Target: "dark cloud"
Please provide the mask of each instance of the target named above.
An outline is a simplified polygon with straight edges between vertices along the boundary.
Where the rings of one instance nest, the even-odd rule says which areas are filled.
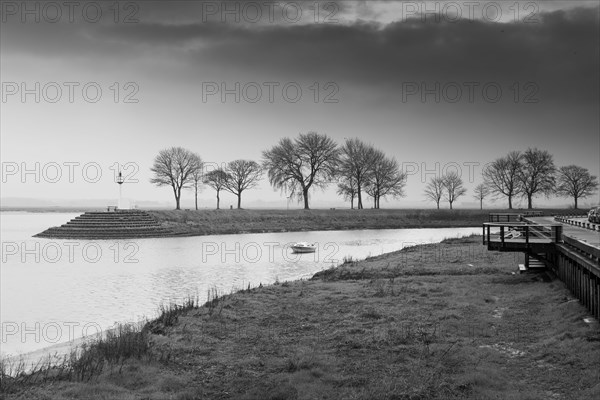
[[[339,81],[376,90],[396,90],[406,81],[479,82],[497,81],[503,84],[532,81],[538,84],[543,100],[569,101],[569,103],[598,102],[599,39],[598,6],[594,10],[579,8],[539,14],[539,23],[528,24],[517,22],[499,24],[480,21],[462,20],[455,23],[413,20],[382,25],[376,23],[358,22],[350,24],[259,24],[249,25],[210,23],[198,23],[76,24],[72,25],[12,24],[3,31],[3,46],[6,53],[34,53],[42,56],[107,58],[118,57],[134,59],[143,53],[166,54],[190,66],[226,67],[242,76],[250,76],[254,73],[279,79]]]
[[[203,44],[195,51],[186,50],[186,55],[199,64],[237,66],[248,73],[252,71],[298,79],[319,79],[340,80],[358,85],[390,87],[411,80],[527,82],[532,81],[538,83],[543,95],[549,98],[567,98],[571,101],[597,101],[599,59],[598,54],[599,39],[597,14],[585,9],[576,9],[569,11],[558,11],[540,15],[540,24],[513,23],[499,24],[465,20],[455,23],[423,23],[417,19],[382,26],[372,23],[355,23],[351,25],[302,25],[244,28],[214,25],[159,26],[149,25],[104,33],[106,37],[122,37],[133,45],[143,43],[147,45],[162,43],[181,48],[187,43],[198,41]]]

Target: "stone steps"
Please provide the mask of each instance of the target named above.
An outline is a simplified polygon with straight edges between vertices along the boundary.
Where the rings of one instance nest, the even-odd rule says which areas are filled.
[[[119,227],[155,227],[157,224],[146,222],[118,222],[114,223],[106,222],[99,223],[91,222],[93,223],[81,222],[73,222],[71,221],[61,226],[63,227],[86,227],[99,228],[106,227],[110,228]]]
[[[164,228],[150,215],[144,211],[136,210],[118,210],[107,212],[87,212],[58,227],[52,227],[36,235],[36,237],[69,239],[114,239],[168,237],[172,236],[172,232]]]

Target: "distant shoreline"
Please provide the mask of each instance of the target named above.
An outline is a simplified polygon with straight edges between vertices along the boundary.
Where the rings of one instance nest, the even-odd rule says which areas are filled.
[[[488,214],[494,212],[509,213],[519,213],[533,210],[480,209],[365,209],[361,210],[341,209],[282,210],[232,209],[222,210],[144,210],[169,232],[156,237],[179,237],[234,234],[323,231],[337,231],[379,229],[455,228],[479,226],[488,220]],[[535,209],[548,215],[574,213],[572,209]],[[9,210],[13,211],[46,212],[42,210]],[[116,237],[102,237],[102,239],[119,239]],[[59,210],[63,212],[78,212],[76,211]],[[49,212],[59,212],[57,209]],[[584,213],[584,209],[577,212]],[[127,238],[137,238],[133,236]]]

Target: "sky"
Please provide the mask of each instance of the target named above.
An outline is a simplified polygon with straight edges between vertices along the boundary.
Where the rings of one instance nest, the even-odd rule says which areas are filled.
[[[4,1],[0,3],[0,35],[2,206],[115,204],[120,192],[113,179],[119,168],[124,173],[123,196],[142,206],[174,207],[172,190],[150,184],[152,160],[160,150],[177,145],[199,153],[208,169],[236,159],[261,160],[262,153],[282,139],[311,131],[327,134],[341,144],[345,138],[360,138],[395,158],[408,175],[405,198],[382,200],[381,208],[435,207],[422,195],[426,180],[452,170],[459,172],[469,192],[454,203],[455,208],[478,207],[472,193],[486,164],[511,151],[534,147],[551,152],[557,166],[577,164],[600,176],[599,11],[598,1],[475,1],[330,1],[312,2],[132,1],[128,2],[94,1],[77,3]],[[243,193],[242,206],[277,208],[289,206],[285,195],[272,188],[265,176],[258,187]],[[311,193],[312,207],[348,207],[331,187]],[[215,192],[204,186],[199,196],[200,207],[215,207]],[[535,198],[537,206],[568,205],[572,200]],[[193,191],[185,191],[181,207],[193,207]],[[236,204],[234,195],[222,194],[222,207]],[[486,200],[486,206],[506,207],[506,199]],[[600,202],[598,194],[579,203],[583,205]],[[290,208],[303,207],[292,201]]]

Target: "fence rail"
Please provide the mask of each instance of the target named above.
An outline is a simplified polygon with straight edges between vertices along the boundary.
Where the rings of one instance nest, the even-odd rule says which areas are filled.
[[[570,216],[554,216],[555,221],[591,230],[600,232],[600,224],[589,222],[587,219],[587,215],[574,215]],[[586,221],[577,221],[572,218],[582,218],[586,216]]]

